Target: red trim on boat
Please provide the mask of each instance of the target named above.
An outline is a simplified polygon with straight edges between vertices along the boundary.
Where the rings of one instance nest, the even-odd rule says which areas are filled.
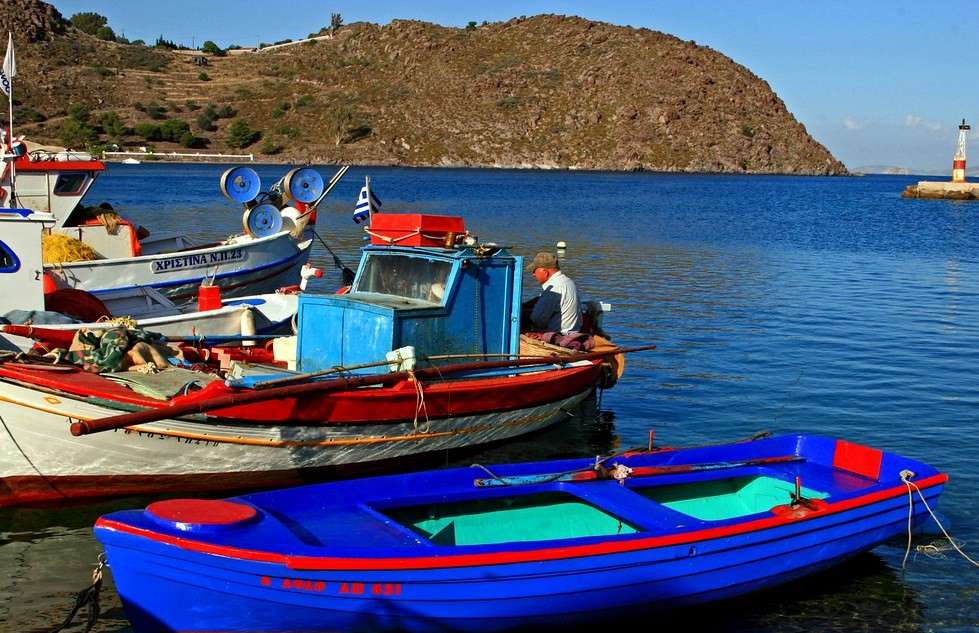
[[[353,558],[306,556],[296,556],[208,543],[163,534],[101,517],[94,527],[124,533],[175,546],[188,551],[254,562],[267,562],[302,571],[367,571],[435,569],[532,562],[621,553],[704,541],[769,529],[841,512],[907,494],[908,488],[904,484],[847,500],[827,504],[823,507],[800,516],[796,514],[775,515],[739,524],[668,535],[525,551],[510,551],[470,554],[382,558]],[[948,474],[940,473],[915,483],[922,490],[943,484],[948,480]]]
[[[880,450],[838,439],[834,450],[833,467],[853,473],[877,481],[879,477],[883,454]]]
[[[233,420],[253,424],[273,424],[285,426],[309,426],[398,423],[414,419],[419,398],[412,384],[406,382],[379,389],[356,389],[319,394],[313,393],[217,409],[207,414],[214,419]],[[555,369],[540,372],[493,378],[472,378],[441,382],[426,382],[424,388],[426,415],[431,419],[517,410],[554,402],[582,392],[595,382],[600,367],[597,363],[586,366]],[[217,396],[236,392],[216,380],[203,389],[165,401],[149,398],[98,375],[80,371],[52,376],[50,372],[20,367],[12,363],[0,364],[0,377],[8,377],[26,383],[50,388],[75,397],[99,397],[106,408],[112,408],[111,401],[163,409],[172,404],[206,401]]]
[[[87,161],[79,160],[53,161],[49,160],[41,161],[34,161],[27,158],[19,159],[15,162],[17,172],[48,171],[57,172],[94,171],[105,171],[105,164],[97,160],[91,160]]]

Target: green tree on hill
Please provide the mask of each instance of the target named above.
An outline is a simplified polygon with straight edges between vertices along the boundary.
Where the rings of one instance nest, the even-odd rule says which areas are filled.
[[[101,115],[100,120],[100,124],[105,133],[110,137],[117,140],[131,133],[131,132],[116,112],[110,111]]]
[[[160,125],[160,135],[163,140],[177,142],[181,141],[182,137],[186,134],[190,132],[189,124],[183,120],[175,119],[169,119]]]
[[[252,144],[260,138],[261,133],[251,129],[247,122],[241,119],[237,119],[229,126],[226,138],[226,142],[230,148],[240,149]]]
[[[71,119],[81,124],[88,124],[91,116],[91,111],[89,107],[84,104],[76,103],[70,103],[67,109],[68,114]]]
[[[95,36],[100,28],[106,27],[108,21],[106,17],[94,12],[80,12],[71,16],[70,20],[71,24],[80,30],[91,35]]]
[[[63,145],[68,149],[84,148],[96,140],[97,135],[94,129],[85,124],[74,119],[68,119],[61,125],[61,140]]]
[[[103,26],[98,29],[94,35],[99,39],[113,42],[117,40],[117,38],[114,32],[111,28],[107,26]]]
[[[223,56],[226,54],[214,41],[208,40],[203,43],[201,47],[201,51],[205,53],[217,56]]]

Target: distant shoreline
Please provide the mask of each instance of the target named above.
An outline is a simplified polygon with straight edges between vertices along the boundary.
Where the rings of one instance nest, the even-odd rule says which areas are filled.
[[[345,164],[358,168],[380,167],[386,168],[427,169],[460,169],[515,171],[565,172],[600,173],[614,173],[625,174],[632,173],[672,175],[748,176],[824,177],[835,178],[858,177],[864,174],[853,172],[842,174],[826,174],[746,171],[740,172],[631,169],[597,169],[572,166],[560,167],[546,165],[442,164],[410,164],[386,162],[334,162],[311,160],[263,160],[241,161],[203,160],[175,160],[163,158],[141,159],[138,165],[128,164],[128,166],[138,166],[151,164],[220,165],[259,165],[263,166],[282,165],[310,165],[339,166]],[[108,165],[127,165],[121,160],[98,159]]]

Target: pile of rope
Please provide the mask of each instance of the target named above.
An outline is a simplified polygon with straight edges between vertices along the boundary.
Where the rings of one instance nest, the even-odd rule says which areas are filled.
[[[83,261],[90,261],[98,259],[98,255],[90,246],[79,240],[63,234],[42,235],[42,261],[46,264],[52,264]]]

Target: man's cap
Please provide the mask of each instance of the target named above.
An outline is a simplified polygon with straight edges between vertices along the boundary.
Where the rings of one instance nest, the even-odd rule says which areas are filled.
[[[528,264],[525,268],[526,271],[532,272],[538,268],[553,269],[559,269],[558,258],[554,253],[548,252],[538,252],[535,256],[531,263]]]

